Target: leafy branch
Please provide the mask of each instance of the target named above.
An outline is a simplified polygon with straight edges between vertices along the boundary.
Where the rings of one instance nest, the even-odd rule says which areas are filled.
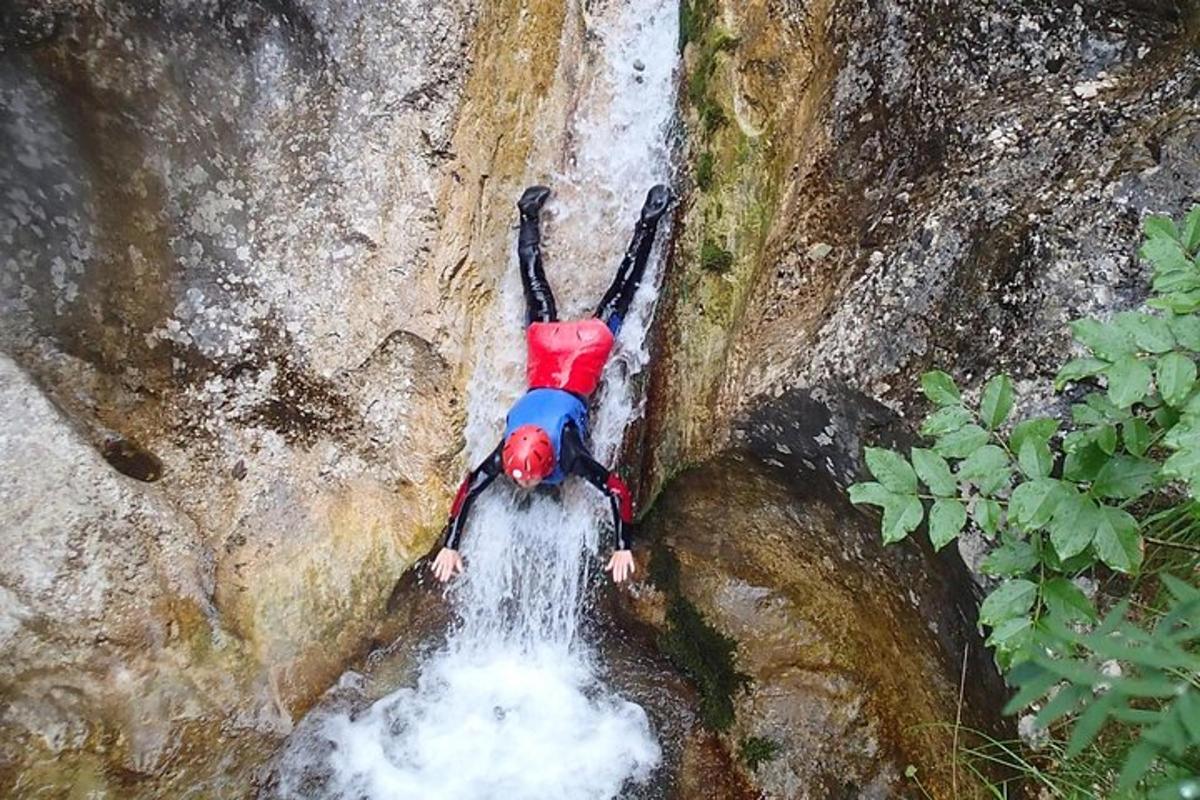
[[[867,447],[864,460],[874,480],[850,486],[851,501],[880,507],[882,540],[897,543],[925,524],[931,544],[939,551],[972,525],[995,543],[980,570],[999,579],[979,609],[998,663],[1022,689],[1010,708],[1015,711],[1055,688],[1054,698],[1039,712],[1039,723],[1074,715],[1075,741],[1090,742],[1109,719],[1137,727],[1142,734],[1130,753],[1122,786],[1143,776],[1155,758],[1177,757],[1198,743],[1181,716],[1200,728],[1200,704],[1193,681],[1185,691],[1166,694],[1162,676],[1121,683],[1073,666],[1077,659],[1105,656],[1147,671],[1168,661],[1163,642],[1170,640],[1173,670],[1195,669],[1195,621],[1187,633],[1148,633],[1125,621],[1123,606],[1103,620],[1075,578],[1101,569],[1134,576],[1143,565],[1147,540],[1187,551],[1194,546],[1156,536],[1161,515],[1145,516],[1145,509],[1200,497],[1200,383],[1196,380],[1200,349],[1200,206],[1193,207],[1180,227],[1167,217],[1149,216],[1140,255],[1154,267],[1148,311],[1119,312],[1111,320],[1081,319],[1070,323],[1074,338],[1088,353],[1063,365],[1054,381],[1056,391],[1076,383],[1081,392],[1066,424],[1049,416],[1013,421],[1014,385],[1006,374],[987,380],[976,403],[967,403],[950,374],[936,370],[921,376],[922,392],[935,407],[919,427],[930,447],[911,447],[907,456],[887,449]],[[1148,698],[1156,700],[1152,707],[1122,704]],[[1097,624],[1095,633],[1076,633]],[[1182,624],[1178,614],[1167,628]]]

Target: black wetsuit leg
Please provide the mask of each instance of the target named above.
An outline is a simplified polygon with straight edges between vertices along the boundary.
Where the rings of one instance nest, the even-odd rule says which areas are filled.
[[[612,283],[597,308],[596,316],[604,322],[615,335],[619,330],[642,280],[650,254],[658,224],[670,204],[671,196],[667,186],[657,185],[651,189],[644,204],[631,240]]]
[[[520,214],[520,224],[518,242],[518,256],[520,272],[527,308],[527,325],[533,322],[553,322],[557,320],[557,312],[553,294],[544,272],[540,247],[540,235],[539,212],[550,192],[548,188],[539,185],[527,188],[518,202]]]

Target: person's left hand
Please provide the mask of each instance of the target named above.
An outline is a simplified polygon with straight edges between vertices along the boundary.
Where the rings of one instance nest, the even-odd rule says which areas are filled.
[[[431,567],[435,577],[444,584],[454,576],[463,572],[464,565],[461,555],[454,549],[443,547],[436,557]]]
[[[604,569],[611,572],[614,582],[618,583],[622,582],[635,571],[635,567],[633,557],[630,550],[619,550],[614,552],[608,563]]]

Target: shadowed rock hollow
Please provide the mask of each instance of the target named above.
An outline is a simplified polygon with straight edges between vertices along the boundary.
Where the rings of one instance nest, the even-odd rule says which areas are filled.
[[[54,786],[111,797],[174,796],[201,785],[217,796],[242,796],[297,718],[360,656],[415,625],[396,580],[433,543],[461,465],[463,392],[492,328],[483,316],[509,263],[511,208],[531,153],[555,149],[572,113],[561,75],[583,81],[588,64],[561,63],[560,42],[586,36],[586,5],[539,2],[131,2],[12,2],[0,10],[0,514],[0,645],[0,789],[16,797]],[[1057,364],[1068,318],[1137,304],[1145,274],[1131,252],[1143,212],[1177,213],[1200,197],[1200,72],[1195,4],[1183,2],[790,2],[686,1],[681,102],[690,179],[664,295],[641,448],[644,497],[664,494],[646,532],[678,561],[677,589],[731,645],[735,669],[753,678],[720,740],[699,726],[704,701],[647,653],[643,696],[660,698],[663,728],[687,738],[661,791],[685,798],[713,788],[745,737],[778,739],[778,758],[723,782],[720,792],[823,797],[836,771],[847,797],[893,784],[897,771],[939,745],[910,726],[948,719],[973,613],[962,567],[905,550],[882,554],[832,489],[809,493],[818,471],[843,484],[857,473],[860,443],[903,436],[917,373],[938,363],[970,385],[995,365],[1032,384]],[[664,627],[663,597],[644,585],[639,618]],[[746,485],[724,504],[721,477],[733,471]],[[878,675],[880,651],[912,669]],[[971,713],[988,722],[988,700],[973,697]],[[788,453],[762,449],[783,435]]]

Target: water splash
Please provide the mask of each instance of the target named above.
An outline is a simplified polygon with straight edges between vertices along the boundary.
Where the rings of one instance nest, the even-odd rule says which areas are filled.
[[[475,504],[462,548],[468,571],[449,591],[459,619],[444,646],[424,661],[415,686],[398,689],[356,717],[337,711],[320,711],[304,722],[305,735],[282,757],[279,792],[284,797],[552,800],[605,800],[650,777],[662,757],[643,708],[614,695],[599,679],[593,651],[580,635],[580,621],[600,555],[607,555],[612,541],[601,541],[607,503],[589,486],[569,480],[556,497],[520,498],[502,479]],[[678,26],[677,0],[574,2],[564,34],[559,82],[574,94],[565,119],[545,123],[563,133],[531,156],[530,182],[549,181],[556,192],[544,216],[547,271],[564,318],[589,314],[619,263],[647,188],[671,179],[669,137],[674,114]],[[467,429],[468,453],[474,464],[494,448],[507,405],[523,390],[523,300],[514,262],[500,293],[472,381]],[[645,341],[668,232],[661,230],[645,283],[621,332],[593,409],[591,447],[598,460],[611,464],[628,424],[642,412],[633,379],[648,363]]]

